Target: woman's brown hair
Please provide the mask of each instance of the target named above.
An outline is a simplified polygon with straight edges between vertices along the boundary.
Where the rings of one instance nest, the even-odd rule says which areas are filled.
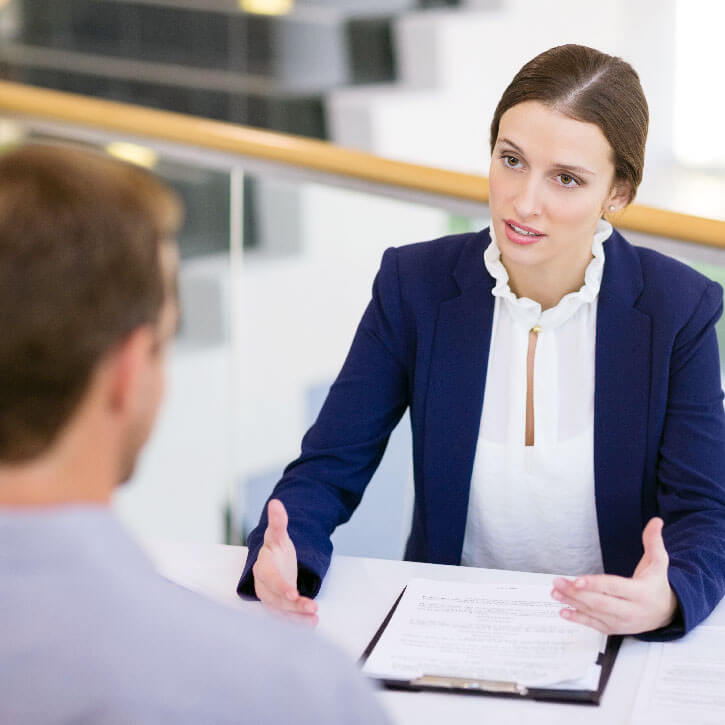
[[[552,48],[537,56],[523,66],[503,93],[493,116],[490,143],[492,152],[497,139],[501,117],[509,108],[526,101],[538,101],[576,120],[592,123],[599,127],[612,148],[615,171],[614,182],[626,185],[628,192],[628,202],[632,201],[642,178],[649,118],[648,107],[637,73],[626,61],[585,46],[570,44]]]

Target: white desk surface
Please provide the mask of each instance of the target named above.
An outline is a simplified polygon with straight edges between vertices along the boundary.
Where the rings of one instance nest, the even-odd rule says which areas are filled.
[[[537,725],[605,723],[609,725],[628,723],[644,664],[648,644],[627,637],[622,645],[600,706],[554,704],[480,696],[406,692],[380,691],[379,697],[395,722],[401,725],[455,723],[459,725],[487,722],[499,725],[533,723]],[[432,579],[477,581],[510,576],[507,572],[457,567],[341,556],[334,556],[330,569],[317,600],[319,604],[319,633],[336,644],[353,658],[358,658],[410,577],[423,577]],[[242,547],[151,540],[143,544],[161,573],[172,580],[243,611],[261,606],[258,602],[242,601],[234,591],[248,550]],[[721,603],[707,622],[725,626],[725,607]]]

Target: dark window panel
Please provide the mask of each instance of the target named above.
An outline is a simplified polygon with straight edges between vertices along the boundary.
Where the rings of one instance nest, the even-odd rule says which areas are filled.
[[[122,4],[111,2],[97,2],[93,0],[74,0],[70,3],[61,1],[58,5],[70,5],[70,28],[72,36],[67,48],[75,51],[113,55],[123,55],[124,18],[126,7]]]
[[[260,247],[259,230],[259,223],[257,210],[259,201],[259,190],[257,181],[254,178],[246,176],[244,179],[243,190],[243,208],[244,212],[243,221],[243,245],[244,249],[256,249]]]
[[[264,99],[267,110],[267,118],[266,127],[279,132],[305,136],[323,139],[327,137],[325,119],[323,107],[323,100],[321,96],[302,96],[298,97],[269,97]]]
[[[229,248],[229,217],[230,213],[229,194],[229,175],[223,172],[185,165],[170,161],[161,161],[156,170],[162,178],[172,185],[182,198],[185,208],[185,218],[183,226],[178,237],[179,248],[182,259],[214,253],[227,252]]]
[[[12,72],[19,82],[72,93],[107,98],[114,100],[124,100],[119,81],[102,77],[79,75],[51,69],[35,68],[29,68],[18,66],[12,66]]]
[[[228,66],[233,70],[254,75],[272,75],[274,68],[274,47],[275,25],[275,19],[261,16],[239,14],[232,16],[224,16],[228,26],[229,59]]]
[[[6,71],[20,82],[75,93],[232,122],[317,138],[327,138],[322,96],[268,96],[236,94],[232,96],[221,92],[162,85],[140,81],[127,81],[87,75],[73,74],[52,70],[9,66]]]
[[[21,15],[23,19],[21,29],[21,40],[28,44],[56,48],[68,48],[72,43],[73,32],[72,27],[72,8],[67,1],[54,2],[54,0],[26,0],[22,5]]]
[[[461,0],[418,0],[418,6],[422,8],[433,8],[440,7],[457,6],[461,5]]]
[[[229,53],[227,25],[229,20],[228,16],[219,13],[205,12],[191,12],[178,9],[138,5],[133,8],[136,15],[137,49],[136,54],[138,58],[149,61],[182,64],[202,68],[216,68],[223,69],[229,66]]]
[[[318,138],[327,138],[322,96],[275,96],[247,95],[237,94],[231,102],[232,115],[228,118],[231,122],[263,128],[281,132]]]
[[[361,18],[350,20],[346,28],[346,37],[351,75],[351,83],[367,83],[389,81],[395,80],[395,68],[391,27],[391,19],[382,17],[380,18]]]
[[[169,86],[141,81],[124,82],[125,94],[125,102],[188,114],[202,116],[222,120],[227,120],[229,111],[228,95],[224,93],[199,89],[185,88],[181,86]]]

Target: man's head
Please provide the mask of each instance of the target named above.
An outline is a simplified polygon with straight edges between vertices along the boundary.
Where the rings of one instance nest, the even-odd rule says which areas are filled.
[[[136,455],[148,435],[161,394],[163,350],[176,325],[176,249],[173,240],[181,219],[181,206],[176,196],[145,170],[70,146],[27,145],[0,156],[0,393],[0,465],[20,465],[42,458],[63,440],[93,391],[99,392],[100,409],[108,408],[119,450],[118,470],[121,477],[130,474]]]

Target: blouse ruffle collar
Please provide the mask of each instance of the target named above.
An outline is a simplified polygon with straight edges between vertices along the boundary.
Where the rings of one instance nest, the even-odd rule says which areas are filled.
[[[500,297],[515,318],[531,326],[537,324],[549,328],[560,325],[573,316],[582,305],[592,303],[598,295],[601,283],[605,258],[603,244],[611,236],[613,229],[611,224],[602,218],[598,223],[593,239],[592,248],[592,258],[585,271],[584,284],[579,290],[565,295],[556,306],[543,311],[540,304],[529,298],[516,296],[510,288],[508,272],[501,261],[501,255],[496,240],[493,225],[489,227],[491,241],[484,254],[484,261],[487,271],[497,281],[492,292],[495,297]]]

